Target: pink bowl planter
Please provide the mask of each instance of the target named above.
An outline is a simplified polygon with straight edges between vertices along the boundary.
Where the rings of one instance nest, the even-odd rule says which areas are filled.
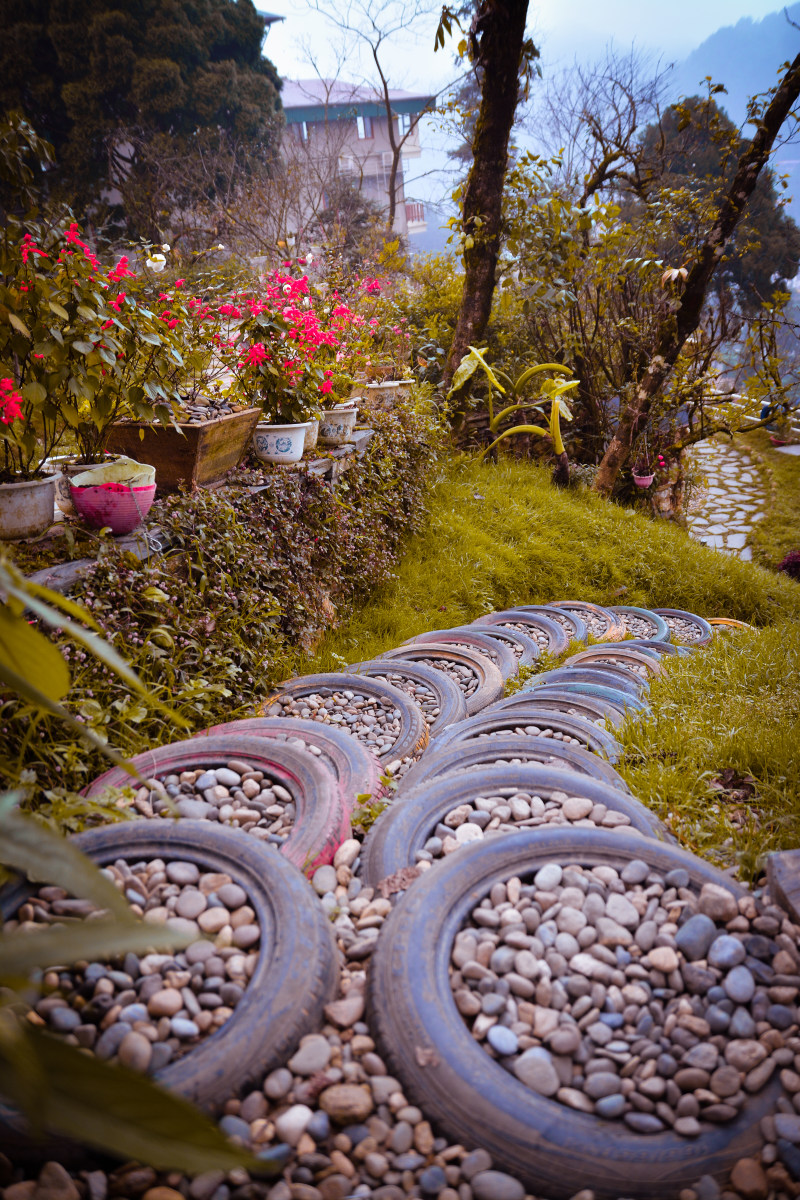
[[[654,474],[642,475],[633,474],[633,480],[637,487],[642,488],[648,488],[653,482],[654,478]]]
[[[152,506],[155,497],[156,487],[155,483],[139,487],[113,482],[107,482],[98,485],[80,486],[70,484],[70,494],[78,515],[92,528],[109,527],[115,536],[129,533],[140,525]]]

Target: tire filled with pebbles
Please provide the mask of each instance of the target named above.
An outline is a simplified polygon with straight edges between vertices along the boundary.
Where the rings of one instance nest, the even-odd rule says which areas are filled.
[[[608,725],[617,726],[624,720],[625,705],[617,700],[613,702],[598,696],[575,692],[571,689],[558,688],[551,685],[544,689],[531,691],[520,691],[490,707],[485,714],[508,711],[518,707],[530,707],[531,711],[539,709],[576,716],[604,730]]]
[[[437,751],[481,738],[497,736],[543,737],[570,746],[585,748],[613,762],[620,756],[620,744],[604,729],[582,717],[521,703],[509,708],[497,705],[445,731],[437,740]]]
[[[379,817],[364,843],[361,877],[371,886],[407,867],[416,866],[426,870],[430,864],[476,843],[561,826],[613,833],[622,829],[649,837],[667,839],[667,831],[654,815],[630,794],[575,772],[533,764],[512,765],[504,763],[432,779],[409,792]]]
[[[194,737],[199,738],[214,736],[254,736],[280,742],[318,758],[336,777],[344,810],[351,815],[357,805],[357,797],[366,794],[378,799],[383,795],[384,787],[381,781],[382,767],[377,757],[356,739],[334,727],[302,719],[254,717],[212,727]]]
[[[195,938],[185,949],[172,953],[127,954],[122,960],[43,972],[46,996],[34,1006],[37,1016],[48,1028],[101,1058],[154,1076],[162,1085],[204,1107],[212,1107],[253,1078],[283,1061],[304,1034],[315,1028],[337,987],[338,973],[330,927],[306,881],[292,865],[242,834],[201,822],[183,821],[170,823],[136,822],[86,832],[72,841],[98,864],[155,932],[161,924]],[[65,897],[60,888],[7,888],[1,899],[5,930],[34,928],[92,916],[90,903]]]
[[[518,667],[528,667],[533,666],[540,656],[540,649],[536,641],[526,633],[496,625],[485,625],[480,627],[480,633],[504,644],[511,650],[517,660]],[[475,626],[461,626],[449,631],[453,633],[463,630],[474,631]]]
[[[650,655],[631,649],[596,646],[570,657],[563,663],[566,668],[584,667],[596,665],[601,666],[621,667],[633,673],[646,683],[653,677],[659,675],[663,669],[657,660]]]
[[[635,638],[639,638],[656,641],[670,641],[670,633],[666,621],[652,610],[629,606],[611,606],[609,610],[620,618],[624,624],[627,632]]]
[[[694,646],[707,646],[713,638],[713,629],[707,621],[695,614],[682,610],[675,610],[667,608],[653,609],[657,615],[664,619],[670,631],[671,641],[680,644],[686,644]]]
[[[401,796],[431,779],[502,763],[517,765],[530,763],[587,775],[623,792],[631,791],[622,776],[603,758],[579,746],[554,739],[528,735],[520,736],[517,730],[509,734],[499,733],[449,745],[440,750],[433,746],[403,779],[397,794]]]
[[[555,607],[578,616],[583,622],[590,636],[599,641],[612,641],[625,636],[625,625],[616,615],[606,608],[589,602],[569,600],[571,601],[554,601],[543,608]]]
[[[399,647],[380,656],[376,661],[392,662],[397,660],[421,663],[429,668],[439,670],[449,677],[462,690],[468,715],[473,715],[501,698],[504,690],[504,680],[501,672],[491,659],[476,648],[451,644],[420,643]]]
[[[388,921],[373,961],[369,999],[382,1051],[412,1097],[425,1095],[426,1110],[454,1137],[486,1147],[501,1167],[517,1175],[540,1195],[571,1196],[590,1181],[598,1197],[673,1197],[701,1176],[725,1173],[761,1145],[760,1121],[781,1105],[792,1112],[792,1065],[799,1049],[796,1000],[800,983],[799,931],[781,909],[764,906],[717,871],[683,851],[622,832],[609,839],[586,830],[530,832],[468,848],[423,875]]]
[[[519,669],[519,661],[508,644],[467,626],[468,627],[430,631],[406,640],[401,646],[422,645],[429,643],[451,646],[484,654],[499,669],[504,681],[517,676]]]
[[[136,756],[131,763],[150,783],[136,792],[133,809],[145,818],[181,818],[206,821],[239,829],[276,849],[303,871],[331,860],[339,843],[350,835],[349,813],[332,772],[312,753],[259,737],[218,735],[177,742]],[[130,788],[130,776],[119,767],[103,774],[87,791],[87,796],[98,797],[109,787]]]
[[[540,614],[555,621],[562,629],[569,641],[587,642],[588,638],[588,628],[581,613],[580,615],[577,610],[560,608],[548,603],[548,605],[525,605],[517,606],[516,611],[535,615]]]
[[[535,691],[539,687],[564,685],[571,687],[577,684],[583,684],[602,687],[620,692],[630,700],[641,702],[641,698],[647,687],[643,680],[626,668],[609,664],[603,666],[588,664],[582,667],[574,667],[562,666],[533,677],[526,685],[528,691]]]
[[[561,669],[558,673],[554,672],[550,673],[550,679],[545,680],[540,676],[526,682],[519,691],[518,696],[541,696],[548,697],[554,688],[557,695],[571,695],[579,698],[584,696],[606,702],[624,716],[630,711],[639,712],[647,708],[645,701],[629,691],[624,691],[616,685],[611,687],[601,684],[581,681],[577,675]]]
[[[350,665],[347,670],[354,674],[367,676],[389,684],[406,693],[420,709],[428,726],[430,737],[434,737],[444,729],[465,719],[467,715],[465,699],[461,689],[443,672],[426,666],[420,662],[398,661],[390,668],[380,659]]]
[[[301,677],[282,683],[277,693],[267,699],[262,710],[266,716],[300,718],[341,728],[359,740],[395,773],[421,754],[429,740],[427,724],[419,707],[403,692],[393,686],[371,678],[343,673],[329,673]]]
[[[477,619],[471,624],[479,629],[485,626],[497,626],[521,633],[533,639],[541,652],[546,652],[554,656],[561,654],[567,648],[570,638],[560,624],[551,616],[545,615],[543,609],[537,613],[523,611],[518,608],[493,612]]]

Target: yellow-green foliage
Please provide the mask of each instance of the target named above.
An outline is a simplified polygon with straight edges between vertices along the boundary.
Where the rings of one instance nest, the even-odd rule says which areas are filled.
[[[744,444],[752,447],[761,458],[766,471],[766,483],[771,490],[766,508],[766,517],[755,525],[747,540],[752,544],[755,560],[765,565],[775,567],[789,551],[800,549],[800,458],[780,452],[770,444],[767,432],[759,429],[744,439]]]
[[[582,491],[558,491],[549,484],[549,470],[510,460],[483,465],[468,455],[452,460],[437,485],[428,530],[411,540],[394,581],[382,588],[342,628],[327,636],[309,669],[337,669],[344,663],[367,659],[431,628],[451,627],[505,605],[575,598],[605,603],[686,608],[705,616],[728,616],[764,625],[784,617],[800,617],[800,586],[783,577],[701,546],[675,525],[655,522]]]
[[[797,683],[800,660],[800,623],[786,622],[762,631],[718,636],[711,647],[682,660],[669,659],[669,669],[650,686],[651,717],[629,719],[618,734],[627,751],[619,768],[635,795],[666,821],[685,846],[711,859],[725,863],[738,862],[742,877],[749,878],[756,872],[760,856],[777,849],[798,847],[800,840],[800,694]],[[725,772],[734,774],[727,792],[709,785]],[[734,795],[742,780],[753,780],[751,796]]]

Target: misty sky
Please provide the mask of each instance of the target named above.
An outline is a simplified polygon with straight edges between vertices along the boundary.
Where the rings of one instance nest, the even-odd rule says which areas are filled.
[[[742,16],[757,19],[782,9],[779,0],[671,0],[668,4],[649,0],[538,0],[530,6],[529,28],[542,53],[543,67],[567,64],[576,56],[584,60],[599,57],[609,39],[622,48],[628,48],[634,40],[639,48],[654,51],[669,59],[684,57],[720,26],[735,24]],[[301,42],[305,41],[326,73],[336,74],[336,63],[330,52],[331,36],[319,15],[310,16],[303,4],[286,0],[262,0],[256,6],[286,17],[285,22],[271,26],[264,51],[275,63],[281,75],[290,78],[307,77],[313,73],[305,60]],[[432,4],[430,28],[419,41],[409,40],[394,47],[389,60],[395,85],[423,91],[443,86],[454,73],[451,54],[433,53],[433,36],[438,17],[438,4]],[[354,79],[359,74],[356,62],[344,66],[352,65]]]

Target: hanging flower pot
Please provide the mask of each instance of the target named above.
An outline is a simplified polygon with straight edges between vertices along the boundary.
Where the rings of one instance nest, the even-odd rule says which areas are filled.
[[[108,527],[115,536],[127,534],[140,525],[149,511],[155,497],[155,468],[147,464],[141,464],[127,458],[121,458],[118,462],[90,469],[75,476],[70,484],[70,495],[78,515],[92,528]]]
[[[311,422],[278,425],[262,424],[257,425],[253,438],[253,447],[258,458],[263,462],[277,464],[288,464],[300,461],[304,452],[305,438]]]
[[[654,474],[638,474],[634,472],[633,475],[633,479],[636,486],[643,489],[649,487],[653,482],[655,477]]]

